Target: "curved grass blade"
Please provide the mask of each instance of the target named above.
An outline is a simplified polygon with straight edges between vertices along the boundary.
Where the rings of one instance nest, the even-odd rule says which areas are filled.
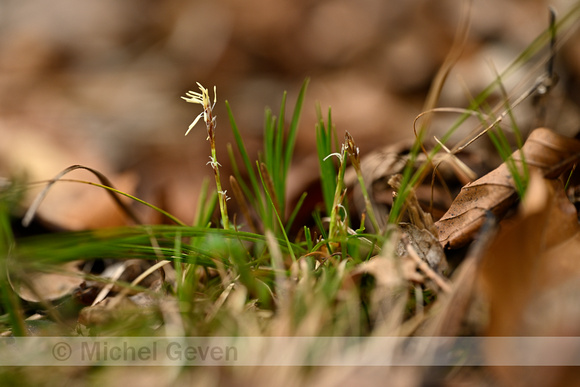
[[[28,226],[32,220],[40,205],[48,193],[51,187],[65,175],[75,170],[80,169],[87,170],[96,176],[102,184],[104,186],[113,187],[113,185],[107,177],[95,169],[81,165],[74,165],[65,169],[59,173],[52,179],[48,183],[41,193],[37,196],[23,218],[22,222],[24,226]],[[135,212],[120,200],[114,191],[108,191],[114,202],[122,210],[137,224],[143,224]]]
[[[112,184],[108,178],[98,171],[86,166],[78,165],[73,165],[62,171],[53,178],[48,183],[41,193],[37,196],[23,218],[22,223],[25,227],[29,225],[45,197],[46,197],[50,189],[56,182],[61,181],[75,182],[94,186],[105,189],[120,209],[124,211],[136,224],[143,224],[137,215],[131,208],[121,201],[118,195],[124,196],[151,208],[165,216],[177,224],[185,226],[186,224],[174,216],[163,210],[151,204],[136,197],[114,188]],[[102,184],[87,181],[77,180],[62,179],[63,176],[77,169],[81,169],[86,170],[94,174]]]

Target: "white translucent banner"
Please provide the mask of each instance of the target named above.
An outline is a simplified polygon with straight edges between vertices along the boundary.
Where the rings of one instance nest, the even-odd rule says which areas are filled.
[[[201,366],[576,366],[580,365],[580,337],[415,337],[409,338],[385,337],[164,337],[27,337],[23,338],[0,338],[0,366],[77,366],[96,365],[119,366],[180,366],[184,365]]]

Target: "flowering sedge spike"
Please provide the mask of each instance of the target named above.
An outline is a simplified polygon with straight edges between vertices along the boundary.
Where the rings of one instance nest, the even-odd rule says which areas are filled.
[[[228,220],[226,201],[229,199],[226,194],[226,191],[222,189],[219,171],[219,166],[221,166],[217,160],[215,138],[216,118],[213,114],[213,109],[215,106],[217,99],[216,87],[214,85],[214,97],[213,104],[210,104],[209,91],[198,82],[197,84],[201,92],[188,91],[185,97],[180,97],[187,102],[202,105],[203,111],[197,116],[189,127],[185,134],[186,136],[202,117],[207,127],[207,138],[210,142],[211,152],[210,160],[207,164],[211,166],[214,172],[222,220],[224,229],[229,229],[229,218]]]
[[[214,85],[214,101],[212,105],[210,105],[210,101],[208,89],[204,88],[199,82],[197,83],[202,93],[190,91],[186,93],[187,97],[180,97],[187,102],[202,105],[204,110],[198,115],[189,127],[185,134],[186,136],[202,117],[203,117],[208,129],[208,140],[212,140],[214,137],[214,131],[216,124],[215,118],[212,113],[214,107],[217,101],[216,87]]]
[[[352,164],[355,170],[360,170],[360,149],[356,146],[353,138],[347,130],[345,133],[345,143],[346,151],[350,158]]]
[[[343,143],[340,153],[334,153],[327,156],[324,160],[325,160],[332,156],[336,156],[340,161],[340,165],[338,170],[337,183],[335,191],[333,204],[331,212],[331,216],[328,236],[331,240],[341,236],[345,230],[345,225],[340,215],[341,206],[343,209],[342,203],[345,195],[345,191],[343,191],[344,181],[344,176],[346,168],[346,160],[345,156],[346,148]]]
[[[347,130],[345,136],[345,141],[344,146],[349,157],[352,165],[356,173],[359,183],[364,199],[367,213],[375,232],[380,232],[379,225],[376,218],[368,192],[363,178],[360,161],[360,150],[356,145],[353,138]]]

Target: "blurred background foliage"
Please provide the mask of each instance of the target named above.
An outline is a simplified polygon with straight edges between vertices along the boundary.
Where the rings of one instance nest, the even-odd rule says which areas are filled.
[[[238,0],[196,1],[174,0],[28,1],[0,0],[0,173],[3,177],[24,174],[32,181],[47,179],[73,163],[86,165],[102,171],[120,188],[164,208],[187,222],[191,222],[201,180],[213,172],[207,163],[209,152],[204,126],[199,124],[186,139],[183,134],[198,111],[178,98],[188,90],[196,90],[196,80],[208,88],[217,85],[218,154],[222,163],[227,160],[226,144],[233,141],[223,101],[229,100],[249,150],[255,152],[261,144],[264,106],[277,110],[284,89],[294,101],[304,78],[311,78],[296,148],[297,162],[290,171],[288,187],[290,197],[297,197],[318,175],[314,125],[316,121],[315,105],[318,100],[325,111],[331,105],[339,135],[348,130],[357,141],[363,155],[377,148],[412,136],[412,119],[420,113],[432,79],[451,46],[463,2],[450,0],[427,1],[343,0]],[[495,78],[490,62],[501,71],[548,26],[548,5],[554,6],[562,15],[575,3],[571,0],[485,1],[473,1],[471,27],[464,52],[443,90],[439,105],[465,107],[469,102],[467,91],[474,96]],[[67,185],[53,190],[39,212],[44,218],[69,229],[118,225],[124,222],[104,193],[97,189]],[[556,62],[561,81],[552,98],[555,107],[546,123],[566,135],[575,135],[578,125],[580,49],[577,31],[562,44]],[[518,74],[505,82],[509,86],[522,80]],[[533,124],[525,121],[519,124],[529,130]],[[149,222],[159,221],[150,213]]]

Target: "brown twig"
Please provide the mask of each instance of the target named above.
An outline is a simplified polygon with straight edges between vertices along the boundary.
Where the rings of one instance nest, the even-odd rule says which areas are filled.
[[[413,259],[419,269],[425,274],[427,278],[433,281],[443,292],[448,294],[451,293],[452,289],[451,285],[443,278],[438,274],[424,261],[420,258],[418,254],[413,247],[409,242],[404,240],[406,247],[406,251],[409,256]],[[405,236],[402,237],[405,238]]]

